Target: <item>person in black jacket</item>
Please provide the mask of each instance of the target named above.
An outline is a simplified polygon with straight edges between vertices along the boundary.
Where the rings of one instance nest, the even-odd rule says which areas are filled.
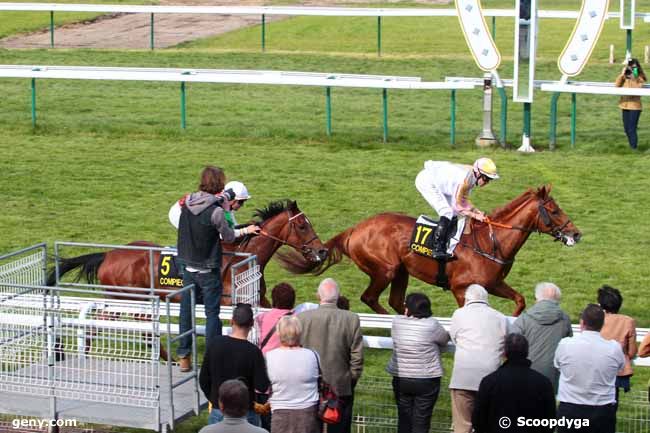
[[[528,342],[525,337],[519,334],[508,334],[505,339],[505,350],[506,360],[498,370],[484,377],[480,384],[472,419],[473,427],[476,433],[503,433],[507,432],[528,433],[549,433],[554,430],[550,426],[550,421],[555,419],[555,399],[552,385],[549,379],[540,373],[530,368],[531,362],[527,359],[528,353]]]
[[[222,421],[224,416],[219,407],[219,389],[224,382],[231,379],[239,379],[247,386],[249,394],[249,410],[246,417],[251,425],[260,426],[260,417],[255,413],[254,408],[256,400],[256,390],[260,392],[266,392],[271,384],[267,373],[265,360],[261,351],[258,347],[247,340],[248,335],[254,324],[254,316],[250,304],[238,304],[232,313],[232,332],[230,336],[218,336],[209,341],[199,375],[199,384],[207,399],[211,402],[213,407],[208,419],[208,424],[214,424]]]

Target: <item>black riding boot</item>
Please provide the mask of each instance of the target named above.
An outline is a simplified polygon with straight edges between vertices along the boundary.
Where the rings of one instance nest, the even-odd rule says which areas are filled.
[[[434,259],[447,259],[451,257],[447,252],[449,234],[450,230],[451,221],[445,217],[441,217],[438,223],[437,229],[434,234],[434,247],[435,249],[433,255]]]

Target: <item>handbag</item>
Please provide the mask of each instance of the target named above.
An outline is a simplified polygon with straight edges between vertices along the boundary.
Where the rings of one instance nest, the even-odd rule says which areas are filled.
[[[323,380],[321,367],[318,355],[312,350],[316,359],[318,367],[318,389],[319,393],[318,412],[318,418],[326,424],[338,424],[341,420],[341,415],[339,398],[332,387]]]

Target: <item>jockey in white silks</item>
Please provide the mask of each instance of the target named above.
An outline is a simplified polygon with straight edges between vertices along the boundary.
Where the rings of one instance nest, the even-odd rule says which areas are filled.
[[[242,182],[236,181],[229,181],[224,187],[224,191],[231,190],[234,192],[234,199],[229,202],[229,207],[230,211],[225,213],[225,217],[232,229],[237,225],[234,213],[242,207],[247,200],[251,198],[247,188]],[[178,230],[182,204],[184,197],[182,199],[175,202],[169,210],[169,219],[171,224]]]
[[[459,231],[464,225],[464,217],[470,217],[483,222],[486,218],[485,214],[473,206],[469,199],[469,195],[473,188],[477,186],[482,187],[492,180],[499,178],[496,166],[490,158],[479,158],[472,166],[457,164],[445,161],[425,161],[423,170],[415,178],[415,186],[425,199],[436,211],[441,218],[434,234],[434,259],[446,259],[450,257],[447,251],[449,240],[453,234],[450,228],[452,217],[460,216],[458,223]]]

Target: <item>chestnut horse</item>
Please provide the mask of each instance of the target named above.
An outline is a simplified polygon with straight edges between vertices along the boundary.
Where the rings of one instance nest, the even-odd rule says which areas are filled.
[[[504,281],[513,265],[516,254],[533,232],[546,233],[570,247],[580,240],[581,233],[549,194],[551,188],[544,186],[535,191],[529,190],[490,215],[486,223],[471,221],[469,225],[470,234],[466,229],[454,252],[455,258],[445,264],[449,287],[453,293],[459,306],[464,305],[465,290],[471,283],[478,283],[494,295],[513,300],[516,304],[515,317],[525,309],[525,298]],[[309,273],[320,274],[332,265],[340,262],[343,254],[349,257],[358,267],[370,277],[370,283],[360,299],[378,313],[387,314],[386,310],[379,304],[379,295],[391,284],[389,303],[396,312],[402,313],[409,275],[431,284],[437,284],[439,265],[437,261],[416,254],[409,249],[415,218],[395,213],[382,213],[367,219],[339,234],[325,243],[330,252],[326,262],[314,265],[306,263],[294,254],[282,254],[280,258],[285,268],[295,273]]]
[[[323,263],[327,256],[327,251],[315,232],[307,216],[300,211],[295,201],[271,202],[267,208],[257,209],[254,215],[261,228],[260,236],[247,236],[231,244],[222,243],[223,250],[231,252],[251,253],[256,255],[262,277],[260,281],[260,298],[262,306],[266,307],[270,306],[265,296],[266,286],[263,274],[265,267],[275,252],[283,245],[289,246],[301,253],[303,259],[309,262]],[[150,288],[150,256],[149,251],[116,249],[103,253],[96,253],[70,258],[59,258],[59,277],[72,270],[79,268],[78,280],[82,275],[90,283],[98,282],[104,285]],[[223,285],[222,304],[230,304],[231,284],[230,266],[244,259],[224,254],[222,262],[222,279]],[[154,267],[154,279],[158,274],[160,260],[160,252],[155,251],[153,255]],[[159,246],[145,241],[139,241],[128,244],[139,246]],[[48,277],[48,285],[53,285],[57,281],[53,270]],[[165,294],[159,292],[159,296],[164,299]],[[125,292],[129,289],[118,289]]]

